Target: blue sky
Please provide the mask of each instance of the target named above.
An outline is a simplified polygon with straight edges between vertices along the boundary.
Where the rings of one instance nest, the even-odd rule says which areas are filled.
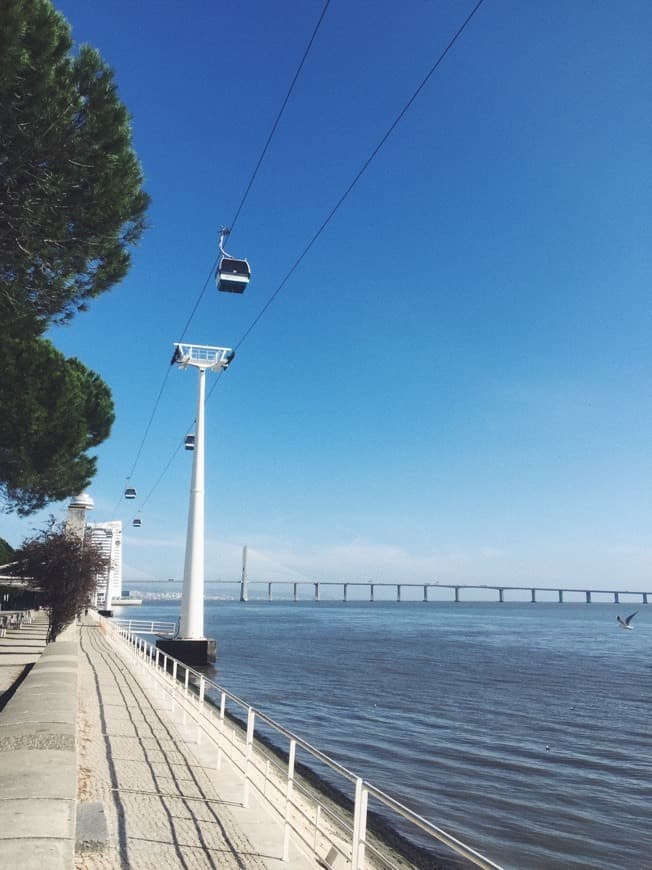
[[[542,4],[487,0],[320,238],[240,348],[235,363],[213,389],[207,407],[207,579],[238,577],[241,547],[248,543],[251,577],[555,583],[650,589],[650,384],[651,66],[652,6],[583,0]],[[182,576],[191,456],[181,450],[158,485],[154,485],[195,417],[196,375],[174,369],[169,378],[131,482],[139,491],[139,500],[115,506],[138,451],[171,355],[217,254],[217,229],[232,218],[321,10],[322,0],[151,2],[59,0],[77,42],[90,42],[114,68],[121,96],[133,115],[134,141],[152,198],[151,223],[124,282],[51,337],[59,348],[96,370],[112,387],[118,416],[111,438],[99,450],[99,472],[91,487],[95,520],[124,519],[125,582]],[[216,293],[212,280],[185,335],[196,344],[236,345],[473,6],[460,0],[332,1],[227,249],[250,260],[254,276],[244,297]],[[65,503],[26,520],[2,516],[2,535],[16,544],[52,511],[63,516]],[[129,524],[139,509],[143,524],[138,531]]]

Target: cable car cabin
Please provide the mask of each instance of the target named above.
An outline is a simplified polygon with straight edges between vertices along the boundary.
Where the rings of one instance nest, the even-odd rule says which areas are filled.
[[[184,445],[186,450],[191,451],[195,450],[195,435],[187,435],[185,439]]]
[[[126,488],[124,494],[125,498],[128,499],[135,499],[137,494],[135,488]]]
[[[216,274],[216,283],[218,291],[237,293],[242,293],[250,281],[251,271],[247,260],[240,260],[225,255],[220,259]]]
[[[142,525],[142,520],[138,518],[135,518],[132,523],[133,527],[141,527]]]

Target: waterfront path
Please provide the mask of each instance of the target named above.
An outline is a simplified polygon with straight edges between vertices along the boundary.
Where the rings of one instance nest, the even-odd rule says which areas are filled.
[[[19,628],[8,628],[5,636],[0,638],[0,710],[6,701],[6,697],[26,670],[38,660],[45,647],[47,634],[49,625],[47,612],[43,611],[35,611],[33,623],[25,623]]]
[[[302,870],[319,866],[314,859],[290,847],[290,861],[281,861],[283,824],[267,807],[252,797],[248,809],[241,806],[242,778],[224,764],[217,771],[213,747],[197,742],[197,732],[175,701],[141,670],[118,644],[109,640],[98,623],[87,617],[81,627],[78,727],[78,794],[76,870],[154,870],[209,868],[255,870]]]

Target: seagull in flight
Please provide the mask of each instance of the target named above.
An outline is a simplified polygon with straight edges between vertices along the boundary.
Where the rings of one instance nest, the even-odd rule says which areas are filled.
[[[633,626],[629,623],[638,612],[638,610],[628,616],[623,620],[619,614],[617,617],[617,621],[621,628],[627,630],[633,630]]]

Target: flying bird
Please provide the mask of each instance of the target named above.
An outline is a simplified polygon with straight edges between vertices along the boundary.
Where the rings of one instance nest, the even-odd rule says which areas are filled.
[[[628,630],[633,630],[633,626],[630,625],[630,622],[633,618],[638,612],[638,610],[628,616],[623,620],[619,614],[617,617],[617,621],[621,628]]]

